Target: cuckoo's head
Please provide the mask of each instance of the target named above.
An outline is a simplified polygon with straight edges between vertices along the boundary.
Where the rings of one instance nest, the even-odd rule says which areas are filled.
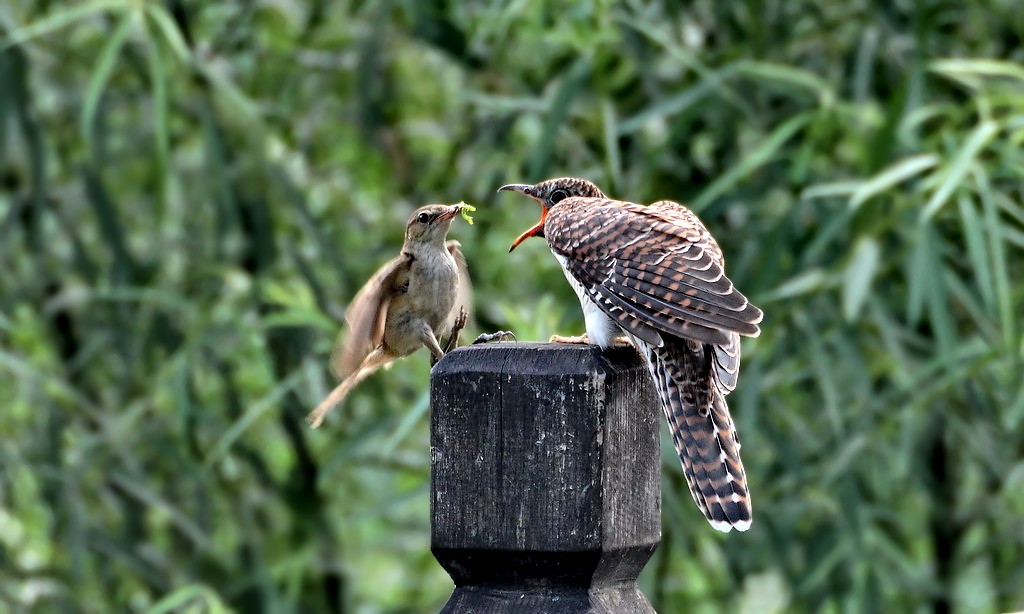
[[[539,202],[542,206],[541,217],[538,223],[523,233],[514,241],[509,250],[510,252],[524,240],[532,236],[543,237],[544,224],[550,208],[567,198],[574,197],[603,198],[605,196],[596,185],[584,179],[569,177],[563,177],[544,181],[534,185],[520,184],[511,184],[500,187],[498,191],[508,190],[521,193]]]
[[[460,203],[455,205],[432,204],[421,207],[414,211],[408,220],[406,232],[406,241],[436,244],[443,244],[454,218],[466,205]]]

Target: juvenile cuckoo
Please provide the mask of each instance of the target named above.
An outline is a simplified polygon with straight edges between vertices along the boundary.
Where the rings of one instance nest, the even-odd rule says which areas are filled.
[[[512,184],[499,189],[519,192],[542,204],[541,221],[520,235],[511,246],[510,251],[530,236],[544,237],[579,298],[586,322],[586,340],[603,348],[612,345],[623,332],[645,360],[655,382],[692,497],[713,528],[724,532],[748,529],[752,520],[750,496],[740,455],[740,443],[724,397],[736,386],[740,360],[740,335],[757,337],[763,313],[743,296],[724,274],[724,259],[719,246],[693,212],[675,202],[659,201],[646,206],[607,198],[596,185],[579,178],[557,178],[534,185]]]

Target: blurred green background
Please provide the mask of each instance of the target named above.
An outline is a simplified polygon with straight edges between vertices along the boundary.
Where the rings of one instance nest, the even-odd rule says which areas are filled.
[[[1017,0],[610,2],[238,1],[12,0],[0,9],[0,612],[436,612],[453,587],[429,553],[427,359],[425,351],[370,379],[315,433],[301,419],[333,384],[325,365],[348,300],[377,267],[398,252],[407,213],[422,203],[466,201],[477,205],[476,225],[454,224],[476,283],[477,331],[511,327],[525,341],[584,328],[576,299],[541,240],[506,254],[510,241],[537,218],[533,202],[494,192],[505,183],[570,174],[590,178],[616,197],[645,202],[666,197],[691,204],[722,244],[732,279],[766,314],[760,339],[746,340],[739,389],[730,396],[756,507],[752,531],[724,536],[711,530],[693,505],[665,433],[663,543],[642,576],[642,588],[660,612],[1001,612],[1024,609],[1024,256],[1024,13]]]

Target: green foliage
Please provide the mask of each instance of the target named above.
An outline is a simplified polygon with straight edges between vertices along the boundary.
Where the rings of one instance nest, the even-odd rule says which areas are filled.
[[[669,443],[665,442],[664,541],[641,580],[659,611],[1012,611],[1024,608],[1024,402],[1022,325],[1024,224],[1024,12],[1011,0],[874,3],[760,2],[501,2],[429,3],[412,0],[244,3],[13,0],[0,7],[0,374],[0,611],[431,611],[452,588],[428,552],[426,356],[417,356],[365,382],[320,432],[308,431],[301,417],[331,386],[325,363],[348,298],[399,246],[407,213],[424,202],[473,202],[476,225],[455,225],[475,278],[479,329],[513,328],[524,341],[583,329],[574,296],[540,240],[505,253],[535,212],[528,201],[493,194],[503,184],[569,174],[592,178],[612,195],[644,202],[667,197],[691,203],[723,245],[732,279],[767,313],[760,339],[744,342],[744,374],[730,399],[742,438],[757,517],[750,533],[725,537],[711,532],[691,503]]]

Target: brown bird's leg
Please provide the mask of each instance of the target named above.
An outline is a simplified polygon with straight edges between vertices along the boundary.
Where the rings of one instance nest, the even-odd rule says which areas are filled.
[[[431,359],[430,363],[432,368],[443,356],[445,352],[441,348],[433,332],[425,323],[421,335],[423,343],[431,352]]]
[[[322,423],[327,413],[335,406],[340,403],[353,387],[379,368],[393,361],[394,357],[385,351],[382,347],[378,347],[368,355],[355,372],[336,386],[328,395],[307,417],[308,424],[313,428],[318,428]]]
[[[450,335],[443,349],[444,353],[446,354],[458,346],[459,336],[461,331],[465,326],[468,319],[468,312],[464,306],[460,306],[459,314],[453,324]]]

